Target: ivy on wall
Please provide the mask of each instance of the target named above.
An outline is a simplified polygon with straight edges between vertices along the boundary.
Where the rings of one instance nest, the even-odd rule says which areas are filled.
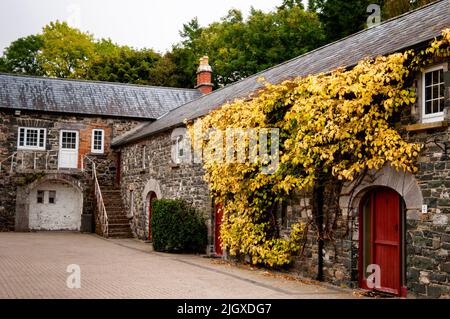
[[[330,73],[292,79],[276,85],[268,83],[253,99],[240,100],[224,105],[202,119],[203,129],[217,129],[224,132],[229,128],[251,129],[256,128],[280,128],[280,165],[275,174],[264,174],[261,169],[264,162],[229,163],[214,156],[204,162],[205,178],[216,201],[224,204],[224,217],[221,229],[222,244],[231,256],[249,256],[253,264],[263,264],[271,267],[289,265],[300,248],[305,235],[305,225],[300,223],[293,225],[290,238],[280,238],[276,215],[277,208],[296,190],[307,190],[313,193],[313,213],[318,231],[319,253],[323,244],[323,214],[324,184],[330,181],[352,181],[368,169],[379,169],[388,163],[394,168],[413,173],[417,172],[416,161],[423,146],[405,141],[394,126],[400,112],[417,101],[412,85],[414,72],[430,63],[437,57],[450,57],[450,29],[445,29],[440,38],[433,41],[428,48],[417,52],[413,50],[361,61],[352,69],[338,69]],[[218,140],[213,138],[203,142],[205,148],[214,149]],[[239,144],[244,144],[248,152],[253,151],[247,135]],[[191,136],[194,125],[190,125]]]

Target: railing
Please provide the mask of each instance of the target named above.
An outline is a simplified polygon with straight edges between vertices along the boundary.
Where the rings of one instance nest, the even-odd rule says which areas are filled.
[[[17,151],[1,162],[0,163],[0,172],[8,172],[12,174],[16,172],[23,172],[27,170],[34,170],[32,171],[41,170],[59,170],[58,163],[58,159],[59,151],[31,151],[23,150]]]
[[[4,160],[0,162],[0,173],[2,173],[2,170],[8,161],[10,161],[10,167],[9,172],[11,175],[14,171],[14,163],[15,157],[17,154],[17,152],[14,152],[13,154],[8,157]]]
[[[88,160],[92,165],[92,178],[94,182],[95,195],[96,199],[96,207],[98,215],[102,230],[103,237],[108,237],[109,233],[109,224],[108,217],[105,206],[100,186],[97,175],[97,167],[95,161],[89,157],[85,156],[82,161],[82,168],[84,171],[84,165]]]

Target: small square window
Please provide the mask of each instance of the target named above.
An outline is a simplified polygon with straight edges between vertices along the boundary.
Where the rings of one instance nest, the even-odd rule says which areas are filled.
[[[48,197],[49,204],[55,204],[56,202],[56,191],[49,191],[49,199]]]
[[[39,204],[43,204],[44,202],[44,196],[45,192],[43,191],[38,190],[37,193],[37,203]]]

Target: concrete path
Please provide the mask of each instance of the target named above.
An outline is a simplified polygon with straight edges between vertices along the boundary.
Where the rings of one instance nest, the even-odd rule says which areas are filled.
[[[141,298],[174,299],[208,299],[212,298],[227,299],[245,299],[254,298],[258,299],[347,298],[355,298],[350,290],[346,290],[305,283],[272,275],[268,272],[247,267],[237,267],[221,261],[197,256],[164,254],[153,252],[150,245],[133,239],[117,240],[107,240],[97,236],[74,233],[0,233],[0,298]],[[67,287],[67,281],[71,273],[67,272],[68,265],[79,265],[81,272],[81,289],[71,289]]]

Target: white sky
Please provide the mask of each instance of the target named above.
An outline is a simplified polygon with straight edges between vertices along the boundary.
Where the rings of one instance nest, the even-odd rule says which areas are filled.
[[[66,21],[71,25],[94,34],[95,38],[110,38],[115,42],[122,45],[127,45],[137,48],[147,47],[162,52],[170,49],[172,44],[180,41],[179,32],[183,24],[197,16],[201,25],[206,25],[226,15],[229,9],[234,8],[240,9],[247,15],[251,6],[266,11],[273,9],[283,1],[280,0],[156,0],[0,0],[0,55],[10,43],[20,37],[41,32],[42,27],[50,22],[55,20]]]

